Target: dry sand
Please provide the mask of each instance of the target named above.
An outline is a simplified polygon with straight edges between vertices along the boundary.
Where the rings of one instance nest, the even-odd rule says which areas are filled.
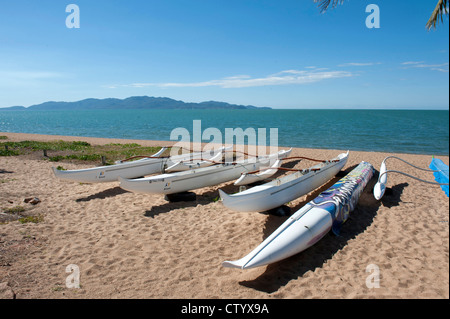
[[[330,233],[314,246],[303,253],[268,266],[248,270],[228,269],[221,266],[222,261],[242,258],[288,218],[258,213],[238,213],[227,209],[219,202],[214,201],[220,187],[229,193],[237,190],[232,182],[196,190],[197,200],[192,202],[169,203],[160,195],[138,195],[118,188],[118,182],[92,185],[67,182],[56,179],[50,168],[56,164],[43,159],[21,157],[0,157],[0,208],[4,209],[18,205],[25,206],[27,214],[43,216],[40,223],[22,223],[15,221],[0,225],[0,297],[8,298],[14,295],[18,298],[275,298],[449,298],[449,199],[439,187],[420,183],[401,175],[389,175],[388,192],[380,203],[371,194],[375,179],[369,184],[339,237]],[[1,133],[11,140],[83,140],[93,144],[131,141],[90,138]],[[369,161],[377,170],[382,160],[390,154],[352,151],[344,170],[349,171],[361,161]],[[318,150],[297,148],[292,155],[322,158],[334,157],[343,150]],[[66,267],[71,264],[79,266],[81,289],[66,288]],[[397,169],[433,181],[432,173],[418,171],[392,159],[388,164],[388,169]],[[323,187],[290,203],[294,212],[339,179],[335,178]],[[380,288],[370,288],[365,284],[370,273],[365,270],[371,264],[378,265],[380,273]],[[431,159],[429,155],[395,154],[421,167],[427,167]],[[35,206],[22,202],[26,197],[37,197],[42,201]],[[138,140],[141,145],[167,145],[167,142]],[[89,166],[63,163],[65,168],[74,169]],[[448,165],[448,157],[438,156]]]

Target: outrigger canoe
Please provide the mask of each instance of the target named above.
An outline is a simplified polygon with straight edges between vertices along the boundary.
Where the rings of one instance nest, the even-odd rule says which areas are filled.
[[[280,206],[308,193],[324,184],[333,178],[345,165],[348,159],[349,152],[343,153],[332,159],[313,166],[309,168],[279,178],[267,183],[253,187],[241,192],[231,195],[226,194],[223,190],[218,190],[224,206],[232,210],[242,212],[263,212]],[[272,174],[277,168],[272,168],[267,170]]]
[[[291,150],[284,150],[269,155],[251,158],[240,162],[224,163],[202,168],[172,173],[168,173],[144,178],[132,179],[119,178],[121,188],[133,192],[139,193],[170,194],[178,193],[196,189],[215,185],[233,180],[239,178],[243,172],[247,172],[254,171],[265,165],[270,165],[270,161],[276,161],[277,159],[286,157],[290,154]]]
[[[167,148],[163,147],[161,150],[151,156],[138,160],[127,162],[120,162],[114,165],[89,168],[85,169],[71,170],[59,170],[54,167],[52,168],[56,177],[64,180],[85,183],[100,183],[117,181],[119,177],[128,178],[133,178],[164,172],[165,168],[176,165],[181,162],[187,161],[191,159],[202,158],[204,159],[214,157],[219,154],[222,155],[224,148],[214,151],[190,153],[172,156],[173,157],[159,157]],[[213,161],[201,161],[206,163],[206,165],[212,165]]]
[[[356,168],[326,191],[322,192],[318,197],[311,201],[291,216],[276,230],[249,254],[241,259],[234,261],[226,261],[221,264],[225,267],[247,269],[262,266],[276,262],[294,255],[301,252],[315,244],[331,230],[335,234],[339,234],[342,225],[347,219],[350,212],[354,210],[359,198],[365,187],[373,176],[374,172],[373,166],[369,163],[365,162],[361,162]]]

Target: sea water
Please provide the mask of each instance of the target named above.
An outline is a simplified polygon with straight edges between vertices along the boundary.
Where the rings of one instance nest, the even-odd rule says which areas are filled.
[[[4,111],[0,110],[0,132],[8,132],[97,137],[154,140],[169,140],[172,130],[179,127],[187,129],[192,134],[194,120],[201,120],[202,131],[210,127],[219,129],[225,137],[225,128],[259,129],[265,128],[268,136],[270,128],[278,128],[278,145],[288,147],[372,151],[440,155],[449,155],[449,110],[292,110],[282,110],[278,109],[266,110],[228,110],[222,109],[210,110],[166,110],[162,109],[146,110],[114,110],[38,111],[25,110],[21,111]]]

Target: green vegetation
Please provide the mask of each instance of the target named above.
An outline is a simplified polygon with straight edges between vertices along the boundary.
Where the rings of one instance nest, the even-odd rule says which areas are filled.
[[[11,181],[15,181],[17,179],[13,179],[8,178],[4,179],[0,179],[0,184],[6,183]]]
[[[51,157],[49,157],[49,160],[53,162],[58,162],[62,160],[71,160],[90,161],[97,161],[101,159],[101,155],[95,154],[70,154],[72,155],[67,155],[65,156],[59,155]]]
[[[38,216],[29,216],[21,218],[18,221],[23,224],[28,223],[38,223],[43,221],[45,219],[40,215],[36,215]]]
[[[18,152],[14,150],[4,149],[0,149],[0,156],[15,156],[19,155],[19,152]]]
[[[19,149],[26,150],[26,149],[34,151],[43,150],[51,150],[55,151],[60,150],[72,150],[76,151],[83,150],[92,146],[88,143],[83,141],[68,142],[60,140],[59,141],[47,142],[32,141],[10,142],[4,142],[0,143],[1,147],[4,148],[6,147],[10,149]]]
[[[116,143],[112,143],[104,145],[107,146],[120,146],[122,148],[131,148],[142,147],[139,144],[135,143],[128,143],[124,144]]]
[[[25,211],[25,208],[22,206],[19,205],[14,207],[8,208],[3,210],[4,213],[9,214],[17,214],[21,213]]]
[[[433,11],[427,23],[426,22],[426,27],[428,30],[432,29],[436,29],[436,25],[444,22],[444,16],[448,16],[448,0],[438,0],[436,6]],[[334,8],[338,5],[344,3],[344,0],[314,0],[315,3],[319,3],[318,5],[322,14],[329,8]]]
[[[44,219],[42,215],[39,215],[35,216],[29,216],[23,217],[17,220],[19,221],[19,222],[23,224],[28,223],[38,223],[43,221]]]
[[[25,207],[18,205],[13,207],[7,208],[2,208],[1,211],[4,215],[0,215],[0,224],[6,224],[12,221],[18,221],[23,224],[28,223],[39,223],[45,220],[42,214],[35,215],[25,214],[26,209]]]
[[[37,152],[41,152],[45,151],[48,156],[47,159],[52,162],[69,161],[100,162],[103,155],[106,159],[106,164],[112,164],[116,161],[136,156],[149,156],[155,153],[161,149],[160,147],[144,147],[136,143],[130,143],[124,144],[114,143],[103,145],[92,145],[83,141],[68,142],[60,140],[49,142],[28,141],[14,142],[0,142],[0,156],[8,156],[29,155]]]
[[[5,140],[9,138],[6,136],[0,136],[0,140]]]

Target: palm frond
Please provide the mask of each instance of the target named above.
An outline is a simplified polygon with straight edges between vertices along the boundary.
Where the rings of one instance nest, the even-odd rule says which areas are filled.
[[[436,24],[439,24],[439,19],[442,24],[444,16],[444,15],[448,15],[448,0],[439,0],[427,23],[426,27],[429,31],[431,28],[436,29]]]
[[[315,3],[319,3],[318,6],[320,10],[321,13],[324,13],[329,7],[334,8],[338,5],[343,3],[345,1],[343,0],[314,0]],[[444,0],[446,1],[448,0]]]

